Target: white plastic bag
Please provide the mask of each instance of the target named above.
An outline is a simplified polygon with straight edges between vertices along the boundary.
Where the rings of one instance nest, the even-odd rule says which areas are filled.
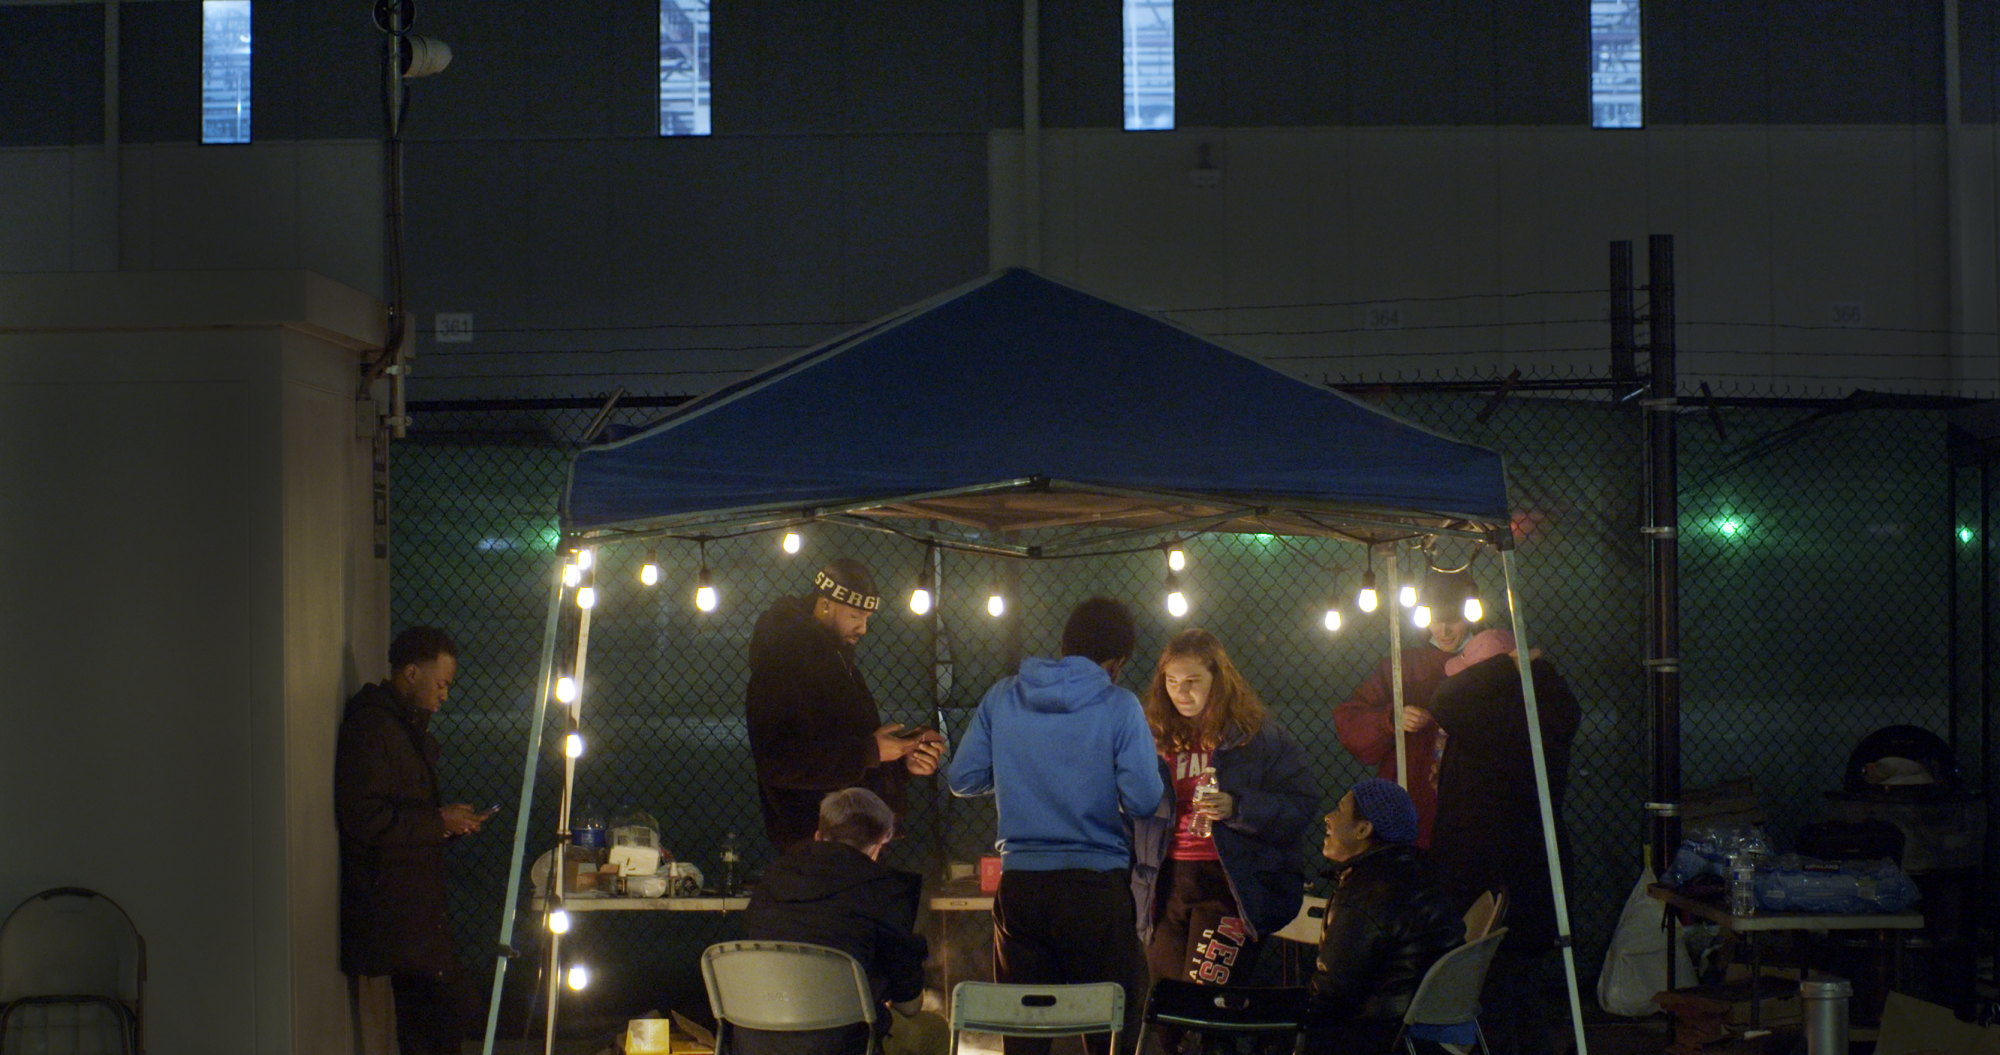
[[[1668,938],[1662,923],[1663,903],[1646,895],[1646,888],[1656,880],[1652,871],[1646,868],[1636,882],[1622,910],[1598,980],[1597,993],[1601,1008],[1611,1014],[1640,1018],[1660,1011],[1651,998],[1667,988],[1666,954]],[[1694,970],[1684,947],[1674,949],[1676,981],[1683,985],[1695,984]]]

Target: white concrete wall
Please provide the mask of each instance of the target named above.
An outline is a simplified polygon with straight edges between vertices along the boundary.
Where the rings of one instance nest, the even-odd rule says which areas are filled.
[[[10,585],[0,644],[11,700],[0,712],[0,803],[0,907],[57,884],[97,888],[123,904],[147,940],[146,1045],[156,1054],[348,1050],[344,984],[337,967],[337,854],[331,802],[332,749],[342,704],[361,676],[377,676],[386,644],[386,562],[371,557],[365,441],[356,438],[353,382],[362,344],[380,338],[380,305],[314,275],[293,273],[0,276],[0,459],[9,499],[0,505],[0,580]]]
[[[1992,396],[2000,393],[2000,347],[1995,340],[1994,148],[1990,126],[1965,128],[1957,216],[1949,216],[1944,131],[1939,126],[1667,127],[1626,134],[1559,127],[1268,129],[1193,129],[1151,134],[1062,130],[1043,134],[1040,268],[1138,306],[1174,310],[1178,319],[1308,378],[1422,378],[1552,367],[1604,373],[1604,295],[1606,282],[1608,241],[1634,241],[1636,282],[1645,283],[1648,234],[1675,235],[1681,376],[1718,387],[1816,394],[1866,388]],[[1021,135],[999,132],[990,138],[991,255],[995,267],[1023,262]],[[1364,312],[1371,303],[1398,307],[1402,328],[1368,330]],[[1205,145],[1220,184],[1200,187],[1190,176]],[[1861,303],[1860,326],[1835,323],[1834,304]],[[1956,343],[1949,334],[1955,310],[1973,336]]]

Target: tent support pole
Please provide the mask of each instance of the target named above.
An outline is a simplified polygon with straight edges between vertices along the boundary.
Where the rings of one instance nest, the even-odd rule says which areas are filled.
[[[1514,542],[1511,527],[1497,529],[1492,540],[1500,553],[1516,650],[1516,662],[1525,708],[1525,716],[1535,776],[1541,827],[1553,898],[1559,944],[1563,960],[1576,1055],[1588,1055],[1563,873],[1561,868],[1552,798],[1531,665],[1530,643],[1516,585]]]
[[[492,1055],[497,1029],[503,984],[511,954],[529,817],[534,795],[534,783],[552,683],[554,649],[563,594],[562,565],[558,563],[548,606],[538,668],[535,715],[531,723],[520,791],[517,802],[515,827],[492,986],[482,1055]]]
[[[1391,546],[1385,562],[1390,601],[1390,650],[1392,705],[1391,720],[1394,739],[1398,783],[1407,791],[1410,783],[1406,756],[1407,748],[1404,727],[1404,678],[1401,639],[1401,625],[1399,569],[1395,547]]]
[[[576,759],[570,756],[566,746],[564,757],[563,785],[558,808],[558,844],[553,858],[549,888],[554,895],[554,903],[560,904],[563,883],[564,851],[569,841],[574,793]],[[580,716],[585,697],[586,671],[592,610],[584,607],[580,612],[572,677],[576,695],[574,701],[567,708],[566,734],[580,734]],[[552,1055],[563,975],[559,958],[561,937],[551,932],[549,938],[547,1005],[545,1011],[544,1055]],[[593,568],[585,577],[583,585],[594,584],[594,560]]]

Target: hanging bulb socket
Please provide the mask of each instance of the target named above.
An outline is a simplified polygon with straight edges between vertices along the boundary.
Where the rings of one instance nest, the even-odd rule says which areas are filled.
[[[916,615],[923,616],[928,615],[934,605],[934,597],[932,569],[932,549],[927,547],[915,586],[912,591],[909,603],[910,610]]]
[[[1178,573],[1186,567],[1186,557],[1183,545],[1179,542],[1174,542],[1166,545],[1166,561],[1170,572]]]
[[[657,584],[659,577],[658,563],[656,550],[648,549],[639,573],[639,578],[642,584],[649,587]]]
[[[1364,574],[1361,586],[1357,596],[1357,608],[1364,613],[1373,613],[1379,606],[1379,600],[1374,573],[1370,570]]]
[[[704,566],[698,574],[694,600],[696,608],[705,613],[715,611],[718,606],[718,596],[708,569]]]
[[[1165,602],[1167,610],[1172,617],[1179,618],[1185,616],[1189,608],[1187,600],[1179,582],[1178,575],[1170,570],[1166,578],[1166,595]]]

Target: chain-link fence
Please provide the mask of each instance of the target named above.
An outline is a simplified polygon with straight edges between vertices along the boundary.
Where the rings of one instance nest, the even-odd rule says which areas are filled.
[[[1779,841],[1818,814],[1856,740],[1878,726],[1909,722],[1945,732],[1947,609],[1952,531],[1942,416],[1934,412],[1735,408],[1723,412],[1724,439],[1707,416],[1686,418],[1682,446],[1683,759],[1687,784],[1753,776]],[[1365,771],[1338,743],[1330,713],[1387,653],[1389,607],[1363,618],[1351,604],[1366,557],[1358,545],[1262,536],[1202,536],[1187,542],[1189,615],[1173,620],[1162,607],[1164,564],[1158,552],[1034,563],[945,552],[934,621],[886,604],[858,653],[886,720],[931,723],[936,705],[954,734],[986,689],[1026,654],[1052,654],[1068,607],[1095,592],[1130,600],[1142,623],[1138,657],[1125,683],[1138,689],[1161,643],[1186,624],[1214,629],[1280,721],[1316,761],[1324,808]],[[1642,422],[1635,406],[1515,395],[1481,422],[1482,398],[1401,389],[1387,397],[1386,410],[1506,455],[1529,634],[1566,676],[1583,707],[1564,812],[1573,849],[1568,898],[1586,992],[1641,859],[1651,756],[1644,670],[1647,600]],[[453,800],[507,803],[510,811],[451,855],[453,916],[462,957],[477,976],[491,969],[557,542],[556,503],[570,449],[592,412],[525,408],[420,413],[417,433],[396,447],[393,470],[393,624],[446,626],[463,650],[454,699],[433,725],[446,749],[441,781]],[[914,584],[923,547],[892,535],[814,525],[796,556],[782,553],[775,534],[708,543],[661,542],[657,587],[637,582],[644,550],[605,549],[597,576],[577,794],[614,813],[626,798],[658,818],[668,850],[712,874],[725,832],[743,835],[752,871],[768,858],[742,720],[747,641],[757,615],[778,597],[806,592],[812,569],[835,555],[862,559],[893,598]],[[735,933],[734,916],[628,911],[584,919],[567,940],[575,958],[593,963],[598,983],[563,1009],[575,1028],[663,1005],[699,1010],[698,950]],[[923,872],[985,853],[994,833],[991,800],[952,800],[937,781],[917,781],[894,862]],[[547,736],[538,762],[529,858],[551,845],[561,770],[557,736]],[[521,995],[538,973],[534,919],[524,917],[503,1033],[522,1028]],[[1504,619],[1500,567],[1489,555],[1472,564],[1492,622]],[[698,614],[690,597],[703,558],[723,598],[716,613]],[[1329,635],[1320,616],[1339,597],[1348,625]],[[574,638],[575,607],[565,606],[559,657]],[[995,587],[1011,605],[997,620],[984,607]],[[1470,556],[1444,545],[1439,564]],[[1319,861],[1316,837],[1301,852]]]

